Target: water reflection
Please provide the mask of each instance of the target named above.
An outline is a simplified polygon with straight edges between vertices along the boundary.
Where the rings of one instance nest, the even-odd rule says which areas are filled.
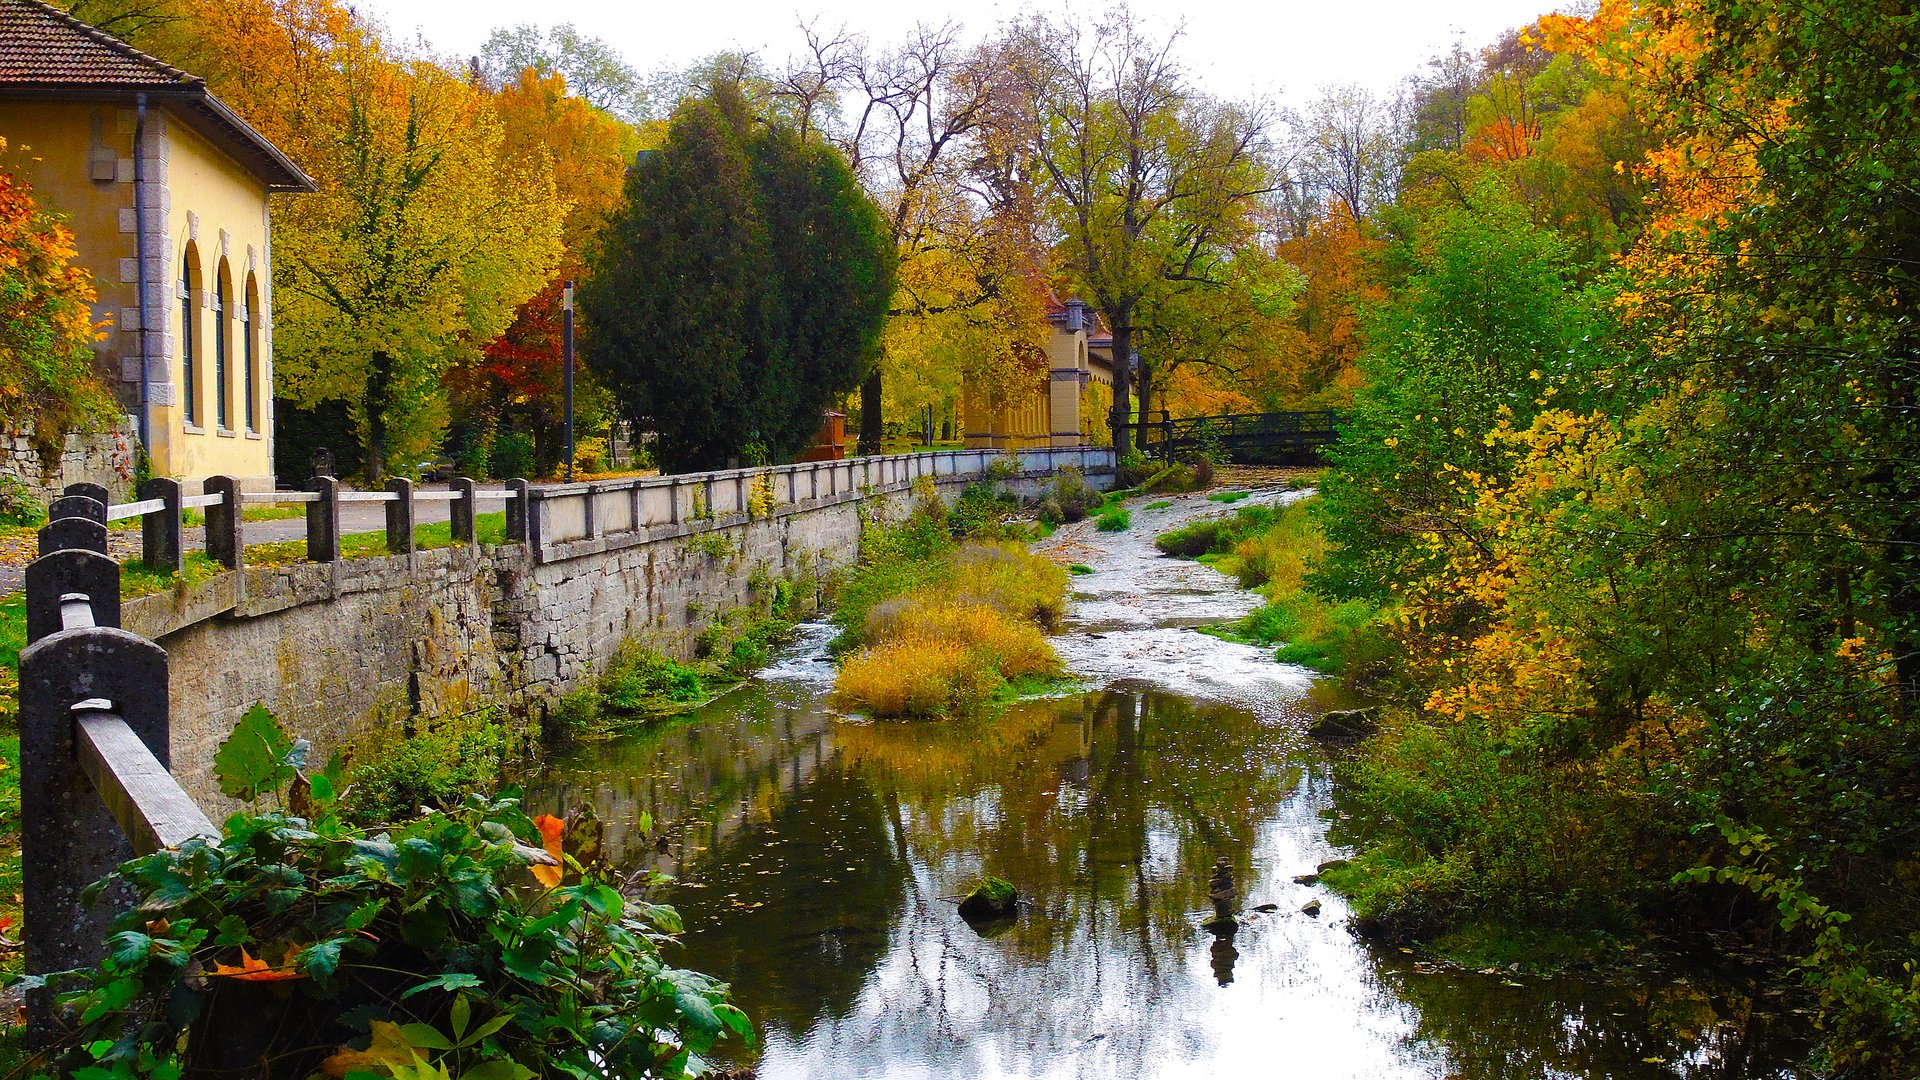
[[[1339,898],[1291,880],[1330,856],[1323,817],[1333,803],[1325,759],[1297,737],[1297,722],[1124,684],[1095,694],[1020,704],[995,719],[952,725],[869,724],[833,718],[806,687],[751,685],[674,728],[585,751],[558,765],[534,799],[567,806],[588,798],[608,824],[608,855],[620,868],[657,867],[681,877],[665,896],[687,917],[684,963],[726,977],[764,1035],[760,1077],[863,1076],[1683,1076],[1739,1078],[1781,1075],[1793,1041],[1749,1013],[1744,995],[1675,982],[1644,988],[1427,970],[1396,953],[1378,958],[1347,935]],[[984,872],[1014,881],[1033,906],[985,936],[959,919],[954,899]],[[1244,915],[1231,937],[1207,933],[1209,876],[1220,857],[1232,868]],[[1317,918],[1299,910],[1312,898],[1323,904]],[[636,830],[642,810],[653,816],[651,832]]]

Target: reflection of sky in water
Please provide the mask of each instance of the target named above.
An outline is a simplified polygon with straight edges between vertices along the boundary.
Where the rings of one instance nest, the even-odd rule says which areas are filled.
[[[1221,642],[1186,628],[1244,614],[1255,601],[1208,567],[1160,558],[1151,538],[1197,512],[1232,512],[1189,495],[1156,512],[1137,507],[1128,534],[1065,528],[1050,543],[1060,559],[1090,565],[1058,650],[1094,693],[1018,704],[989,722],[915,725],[842,721],[825,708],[831,628],[816,624],[755,683],[676,725],[584,751],[533,791],[534,806],[595,802],[616,868],[658,867],[682,878],[663,897],[680,908],[690,930],[674,961],[726,978],[762,1033],[759,1077],[1327,1077],[1710,1077],[1720,1080],[1790,1074],[1729,1015],[1692,986],[1596,984],[1437,971],[1396,953],[1375,954],[1350,937],[1341,898],[1292,880],[1334,855],[1324,824],[1333,799],[1326,758],[1302,737],[1303,717],[1326,707],[1327,688],[1263,650]],[[985,938],[958,918],[954,899],[986,872],[1016,882],[1033,906]],[[1206,932],[1208,871],[1222,854],[1232,863],[1246,915],[1228,946]],[[1310,898],[1324,905],[1317,919],[1299,911]],[[642,810],[654,815],[653,832],[636,829]]]

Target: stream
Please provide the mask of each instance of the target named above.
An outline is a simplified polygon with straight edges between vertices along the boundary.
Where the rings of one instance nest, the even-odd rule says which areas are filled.
[[[1351,936],[1340,896],[1293,879],[1344,853],[1326,838],[1338,805],[1328,754],[1303,735],[1310,717],[1343,703],[1332,685],[1255,647],[1220,641],[1192,628],[1237,619],[1260,601],[1208,566],[1159,557],[1152,538],[1187,519],[1231,510],[1192,494],[1156,511],[1135,504],[1129,532],[1096,533],[1090,521],[1062,529],[1040,549],[1084,566],[1057,649],[1085,692],[1015,704],[996,717],[961,723],[867,723],[830,709],[832,627],[815,623],[761,676],[689,715],[623,740],[574,747],[528,792],[533,807],[593,805],[605,825],[604,857],[623,872],[652,867],[676,878],[659,896],[682,912],[688,931],[671,961],[725,978],[759,1030],[759,1046],[733,1052],[763,1080],[809,1077],[1694,1077],[1718,1080],[1795,1076],[1805,1034],[1743,973],[1676,963],[1631,976],[1548,978],[1441,966],[1409,951],[1373,948]],[[973,929],[953,902],[984,873],[1008,879],[1032,902],[1017,919]],[[1208,933],[1208,878],[1217,857],[1230,861],[1246,913],[1231,939]],[[1273,487],[1252,498],[1277,503],[1305,496]]]

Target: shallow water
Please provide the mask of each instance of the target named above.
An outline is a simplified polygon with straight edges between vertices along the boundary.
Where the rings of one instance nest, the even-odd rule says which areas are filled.
[[[1436,969],[1396,950],[1378,954],[1349,935],[1340,897],[1292,878],[1341,853],[1326,840],[1328,816],[1337,811],[1327,757],[1302,736],[1306,718],[1334,703],[1304,670],[1189,629],[1243,615],[1256,601],[1207,567],[1157,558],[1151,536],[1196,513],[1231,511],[1188,496],[1164,511],[1136,510],[1128,534],[1066,529],[1048,546],[1087,566],[1059,652],[1089,684],[1085,693],[1018,704],[994,719],[965,724],[885,724],[839,718],[826,705],[828,628],[815,626],[758,680],[676,724],[562,759],[532,796],[537,805],[594,804],[607,826],[607,856],[622,869],[655,868],[679,878],[664,891],[689,926],[678,962],[725,977],[762,1031],[758,1076],[1025,1077],[1285,1076],[1344,1077],[1786,1077],[1801,1048],[1791,1026],[1770,1020],[1736,980],[1699,971],[1626,983]],[[1013,881],[1031,902],[1017,919],[975,929],[959,918],[954,900],[984,872]],[[1230,939],[1206,932],[1208,875],[1219,857],[1229,860],[1247,913]]]

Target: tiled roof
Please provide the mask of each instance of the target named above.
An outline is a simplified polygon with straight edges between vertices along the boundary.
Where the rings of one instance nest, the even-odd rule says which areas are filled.
[[[162,62],[40,0],[0,0],[0,100],[74,97],[89,100],[120,100],[130,103],[139,95],[148,95],[265,182],[269,191],[311,192],[316,184],[301,169],[208,91],[203,79]]]
[[[199,78],[157,60],[39,0],[0,0],[0,86],[82,87],[124,89],[177,89],[202,85]]]

